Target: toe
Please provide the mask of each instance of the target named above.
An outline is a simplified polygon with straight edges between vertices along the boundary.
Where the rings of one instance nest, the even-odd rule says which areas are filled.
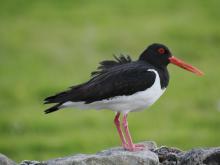
[[[141,147],[145,148],[146,146],[143,144],[135,144],[135,147]]]
[[[130,151],[141,151],[145,149],[145,146],[143,145],[138,145],[132,144],[134,145],[130,146],[127,144],[122,146],[125,148],[123,149]]]

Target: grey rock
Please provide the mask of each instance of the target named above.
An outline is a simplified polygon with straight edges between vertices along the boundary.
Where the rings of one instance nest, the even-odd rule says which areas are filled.
[[[142,151],[132,152],[126,151],[120,147],[118,147],[102,151],[97,153],[98,154],[93,154],[89,155],[81,154],[76,155],[62,158],[55,159],[44,162],[47,165],[130,165],[128,164],[135,165],[159,165],[159,160],[157,155],[151,151],[149,150],[154,150],[156,147],[155,143],[151,142],[143,142],[144,143],[140,143],[146,145],[146,149]]]
[[[181,165],[213,165],[220,165],[220,147],[216,148],[212,148],[202,149],[194,149],[188,152],[183,156],[181,161]]]
[[[7,157],[4,155],[0,153],[0,165],[16,165],[16,163],[15,162],[11,160]]]
[[[180,160],[181,158],[184,154],[185,153],[181,150],[177,148],[163,146],[161,147],[156,149],[153,151],[157,154],[161,165],[176,165],[180,163]]]
[[[43,163],[38,161],[32,160],[24,160],[18,165],[45,165]]]
[[[159,148],[154,150],[154,151],[158,156],[160,163],[160,165],[220,165],[220,147],[216,148],[198,149],[193,149],[189,151],[185,152],[186,151],[182,151],[176,148],[165,147],[161,147]]]

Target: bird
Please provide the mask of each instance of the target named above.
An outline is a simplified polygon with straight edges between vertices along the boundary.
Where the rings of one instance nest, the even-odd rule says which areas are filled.
[[[138,151],[142,150],[146,147],[141,144],[134,144],[128,127],[127,117],[129,112],[141,111],[149,107],[158,100],[165,91],[169,83],[169,73],[167,67],[169,63],[174,64],[199,76],[201,76],[205,73],[195,67],[179,59],[172,54],[168,47],[163,44],[158,43],[154,43],[150,45],[142,52],[137,60],[132,60],[129,55],[114,56],[114,60],[105,60],[100,62],[96,71],[91,72],[91,78],[87,81],[78,85],[71,86],[71,87],[64,91],[48,97],[44,101],[45,104],[56,104],[45,110],[45,114],[54,112],[64,108],[73,107],[87,110],[92,109],[100,110],[105,109],[112,110],[115,114],[114,123],[117,129],[123,148],[129,151]],[[120,115],[122,115],[122,121],[120,121]]]

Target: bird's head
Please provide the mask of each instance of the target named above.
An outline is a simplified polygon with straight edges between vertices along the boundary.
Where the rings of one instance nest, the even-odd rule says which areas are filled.
[[[194,73],[200,76],[204,75],[202,74],[204,73],[195,67],[173,56],[169,49],[165,45],[157,43],[155,43],[147,47],[147,49],[140,55],[139,60],[145,61],[153,65],[158,68],[165,67],[170,63],[174,64],[184,69]]]

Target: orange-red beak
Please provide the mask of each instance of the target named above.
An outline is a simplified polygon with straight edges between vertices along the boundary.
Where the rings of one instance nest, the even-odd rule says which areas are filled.
[[[189,64],[188,64],[185,62],[173,56],[169,58],[170,63],[174,64],[184,69],[194,73],[199,76],[205,75],[204,74],[204,73],[195,67]]]

